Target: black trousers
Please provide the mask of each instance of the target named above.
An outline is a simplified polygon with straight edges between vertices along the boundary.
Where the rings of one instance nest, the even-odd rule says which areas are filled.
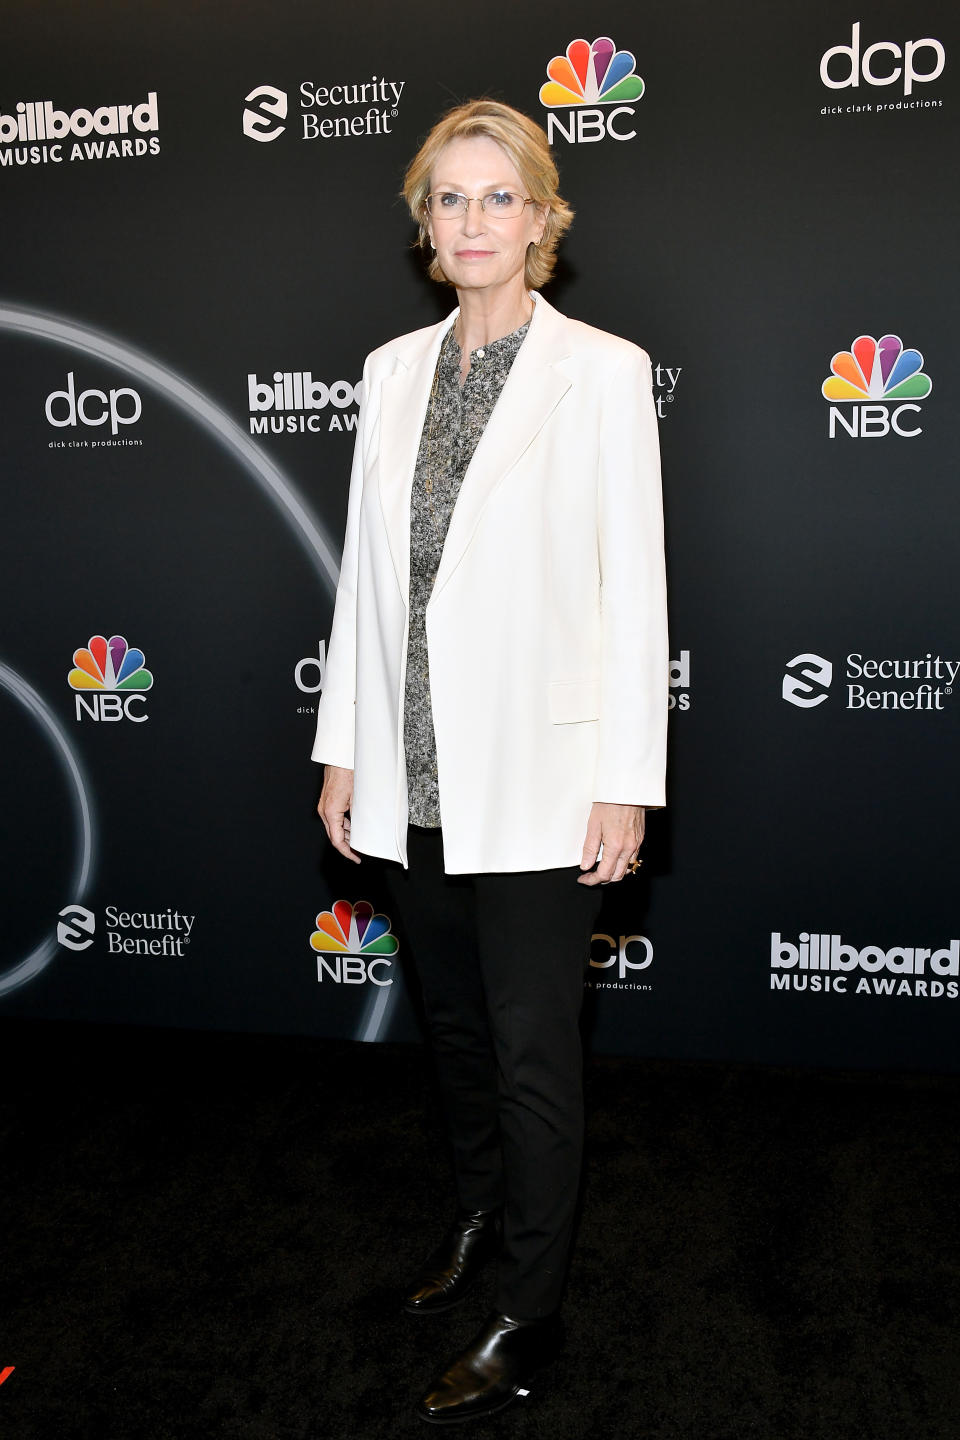
[[[600,889],[577,884],[578,869],[446,876],[444,872],[441,831],[409,827],[408,870],[388,866],[387,882],[413,952],[453,1151],[458,1204],[469,1211],[504,1207],[504,1245],[497,1278],[496,1309],[519,1319],[534,1319],[554,1312],[559,1304],[566,1271],[582,1161],[583,1129],[582,1056],[579,1023],[590,935],[600,905]]]

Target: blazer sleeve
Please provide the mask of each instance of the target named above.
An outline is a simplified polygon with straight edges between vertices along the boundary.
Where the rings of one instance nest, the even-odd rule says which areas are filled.
[[[664,805],[669,672],[661,478],[658,425],[653,399],[651,365],[647,353],[631,345],[606,384],[601,417],[598,487],[598,539],[601,582],[601,684],[599,745],[594,800],[656,808]]]
[[[352,465],[345,536],[330,641],[327,652],[322,693],[318,704],[317,725],[312,755],[314,761],[350,769],[354,766],[356,688],[356,613],[360,520],[368,426],[373,409],[370,392],[370,361],[368,357],[363,374],[363,386]]]

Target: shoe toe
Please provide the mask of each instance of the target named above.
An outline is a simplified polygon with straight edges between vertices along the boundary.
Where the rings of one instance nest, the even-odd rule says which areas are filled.
[[[491,1317],[479,1335],[430,1388],[419,1403],[417,1412],[422,1419],[438,1424],[452,1423],[499,1411],[513,1402],[519,1395],[529,1393],[530,1375],[556,1356],[559,1329],[555,1321],[532,1325],[495,1315]]]

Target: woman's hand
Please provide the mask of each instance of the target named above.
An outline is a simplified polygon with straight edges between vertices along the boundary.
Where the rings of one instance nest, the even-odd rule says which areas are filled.
[[[635,860],[644,836],[645,810],[642,806],[595,802],[591,808],[580,866],[582,870],[591,872],[578,877],[578,884],[591,885],[611,883],[622,879],[630,862]],[[591,869],[599,861],[596,870]]]
[[[350,819],[349,812],[352,801],[354,770],[328,765],[324,769],[324,780],[317,809],[331,843],[337,851],[347,858],[360,864],[360,857],[350,846]]]

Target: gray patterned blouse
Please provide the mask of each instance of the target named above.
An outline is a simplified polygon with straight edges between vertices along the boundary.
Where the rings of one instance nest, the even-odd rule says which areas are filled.
[[[467,378],[461,389],[459,373],[461,352],[451,326],[438,358],[432,403],[427,412],[414,474],[411,502],[410,611],[405,689],[404,736],[410,823],[435,829],[441,825],[435,740],[431,704],[425,615],[454,507],[466,470],[498,399],[530,323],[514,332],[472,352]]]

